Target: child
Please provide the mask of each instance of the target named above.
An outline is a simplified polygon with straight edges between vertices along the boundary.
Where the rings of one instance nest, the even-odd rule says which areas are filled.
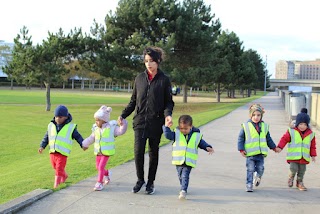
[[[121,124],[120,128],[115,120],[109,121],[112,108],[110,107],[106,107],[104,104],[94,115],[95,120],[95,124],[93,124],[92,130],[92,134],[87,138],[83,142],[83,147],[88,148],[94,142],[94,153],[96,156],[96,168],[98,171],[98,175],[97,182],[94,187],[94,191],[100,191],[104,188],[103,183],[107,185],[110,181],[110,171],[105,169],[105,168],[109,159],[109,157],[115,154],[115,137],[122,135],[126,132],[127,128],[127,121],[123,120],[122,126]],[[104,175],[106,177],[104,183],[103,181]]]
[[[179,195],[179,199],[185,199],[189,183],[189,175],[192,168],[196,167],[196,163],[198,155],[198,147],[212,154],[214,151],[211,145],[207,144],[203,139],[199,129],[193,126],[192,116],[187,115],[181,115],[178,121],[179,125],[174,132],[170,130],[172,123],[167,120],[163,129],[164,135],[168,140],[173,140],[172,159],[172,164],[177,166],[176,167],[181,187]]]
[[[294,129],[295,128],[296,120],[293,120],[291,121],[289,127],[290,125],[290,128]],[[307,108],[301,108],[300,113],[304,113],[308,114],[308,112]]]
[[[309,127],[310,118],[308,114],[304,113],[299,113],[296,118],[296,124],[294,128],[289,128],[285,134],[281,137],[278,147],[282,150],[287,144],[288,146],[287,157],[287,161],[290,165],[290,170],[288,182],[288,186],[292,188],[295,175],[297,174],[296,186],[297,186],[299,190],[304,191],[308,190],[303,183],[303,178],[306,170],[306,166],[310,161],[311,156],[311,160],[315,162],[315,157],[317,156],[316,149],[316,143],[315,134]]]
[[[247,176],[246,181],[246,192],[253,192],[253,183],[255,186],[259,186],[262,176],[264,172],[264,159],[268,153],[268,147],[276,152],[279,152],[279,150],[276,146],[271,137],[269,131],[269,126],[262,121],[262,117],[264,113],[263,107],[259,104],[252,104],[249,109],[249,115],[250,119],[245,123],[242,124],[242,128],[239,134],[238,141],[238,149],[243,157],[246,157]]]
[[[70,154],[72,146],[72,140],[75,139],[79,144],[81,148],[83,139],[81,135],[77,130],[77,125],[72,123],[72,117],[66,106],[60,105],[55,109],[54,117],[49,124],[47,131],[40,145],[39,151],[40,155],[49,143],[49,148],[50,158],[52,166],[55,170],[55,175],[54,188],[58,187],[60,183],[64,183],[68,177],[68,176],[65,170],[67,159]]]

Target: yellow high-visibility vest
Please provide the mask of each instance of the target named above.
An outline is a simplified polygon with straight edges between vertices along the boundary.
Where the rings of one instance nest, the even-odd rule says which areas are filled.
[[[288,143],[287,156],[287,160],[299,160],[303,157],[306,161],[310,162],[310,148],[312,139],[315,137],[315,133],[313,132],[307,136],[303,139],[302,138],[300,134],[297,130],[289,128],[288,130],[290,134],[291,140],[292,141]]]
[[[196,162],[198,158],[198,146],[202,137],[202,133],[196,132],[192,133],[191,137],[188,143],[187,143],[186,139],[179,129],[176,129],[175,134],[175,142],[173,143],[172,152],[172,164],[175,165],[182,165],[183,163],[194,168],[196,166]]]
[[[246,122],[248,123],[243,123],[242,126],[244,130],[245,136],[245,143],[244,145],[246,153],[246,156],[252,156],[260,154],[262,154],[267,157],[268,151],[268,146],[266,140],[266,136],[268,132],[269,128],[268,125],[263,122],[261,122],[261,126],[260,135],[258,132],[251,122]]]
[[[96,155],[100,153],[107,156],[111,156],[115,154],[115,145],[114,132],[115,126],[112,125],[110,128],[105,128],[101,134],[101,130],[99,127],[95,127],[94,130],[95,139],[94,148],[94,154]]]
[[[72,134],[75,128],[76,128],[76,124],[69,123],[64,125],[61,130],[57,133],[56,125],[52,122],[51,121],[48,125],[48,129],[49,149],[49,153],[59,152],[63,155],[68,156],[70,155],[72,147]]]

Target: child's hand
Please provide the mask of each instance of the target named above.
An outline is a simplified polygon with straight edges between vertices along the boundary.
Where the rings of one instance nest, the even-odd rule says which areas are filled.
[[[313,162],[316,162],[316,158],[314,156],[312,157],[311,158]]]
[[[246,151],[241,151],[241,155],[244,157],[246,157]]]
[[[167,116],[165,119],[165,126],[170,127],[172,126],[173,122],[172,121],[172,117],[171,116]]]
[[[275,151],[277,153],[279,153],[283,150],[281,148],[277,147],[276,146]]]
[[[121,126],[123,125],[123,118],[120,116],[119,116],[117,121],[120,127]]]
[[[170,128],[173,124],[172,121],[166,121],[165,124],[165,126]]]
[[[85,152],[88,148],[89,147],[82,147],[82,148]]]
[[[44,149],[45,148],[40,147],[38,150],[38,153],[41,154],[42,154],[42,153]]]
[[[214,149],[210,147],[207,147],[206,149],[211,156],[214,152]]]

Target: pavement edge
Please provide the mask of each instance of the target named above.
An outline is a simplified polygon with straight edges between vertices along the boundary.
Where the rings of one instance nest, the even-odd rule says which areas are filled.
[[[52,193],[53,191],[54,190],[46,189],[37,189],[19,197],[8,202],[0,205],[0,214],[8,214],[15,213],[24,208],[35,202],[40,199]]]

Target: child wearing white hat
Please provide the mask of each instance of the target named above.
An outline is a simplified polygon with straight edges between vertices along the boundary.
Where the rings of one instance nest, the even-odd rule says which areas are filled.
[[[127,122],[125,119],[121,126],[118,125],[116,120],[110,120],[110,115],[112,108],[104,105],[94,114],[95,122],[92,128],[92,133],[89,137],[84,140],[82,144],[83,148],[87,148],[94,143],[94,153],[96,156],[96,167],[98,171],[97,183],[95,184],[94,191],[100,191],[104,188],[104,184],[108,184],[110,181],[110,174],[109,170],[105,169],[110,156],[115,155],[115,137],[122,135],[126,132],[127,128]],[[105,180],[103,180],[105,176]]]

